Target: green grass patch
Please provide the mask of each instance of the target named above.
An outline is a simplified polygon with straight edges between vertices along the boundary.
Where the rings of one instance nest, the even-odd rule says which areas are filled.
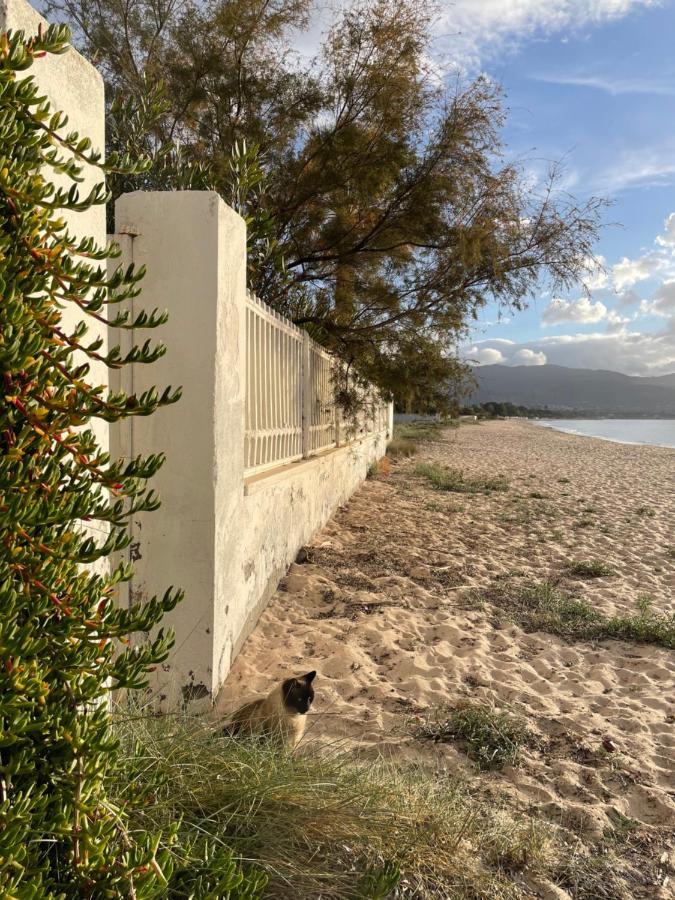
[[[387,447],[387,455],[394,458],[402,457],[405,458],[410,457],[417,453],[418,448],[416,442],[408,438],[404,438],[394,437],[389,443]]]
[[[664,614],[654,610],[650,599],[644,596],[638,599],[636,612],[632,614],[608,616],[598,610],[586,601],[565,593],[550,581],[519,585],[498,580],[486,591],[477,593],[473,600],[475,604],[488,603],[502,610],[512,619],[528,631],[545,631],[576,640],[597,640],[610,639],[657,644],[671,649],[675,649],[675,614]]]
[[[434,420],[396,424],[394,430],[394,438],[399,438],[419,442],[439,440],[446,429],[458,426],[457,420]]]
[[[448,468],[435,463],[422,463],[415,468],[414,474],[424,478],[435,488],[443,491],[473,494],[486,493],[497,491],[506,491],[508,487],[508,480],[502,476],[491,478],[466,478],[461,470]]]
[[[573,527],[578,528],[586,528],[594,526],[594,520],[586,516],[582,516],[581,518],[574,523]]]
[[[167,854],[187,877],[179,892],[165,895],[173,898],[212,897],[324,898],[447,897],[470,900],[480,897],[511,900],[520,896],[507,872],[515,865],[536,869],[548,864],[552,847],[547,826],[497,808],[494,802],[469,793],[468,787],[447,775],[420,768],[400,767],[380,759],[361,759],[352,751],[306,745],[298,754],[281,753],[258,741],[236,740],[221,735],[218,727],[185,715],[157,717],[116,713],[116,729],[122,744],[122,767],[112,778],[116,804],[123,805],[136,793],[142,794],[157,773],[164,785],[132,812],[131,831],[175,832],[174,840],[161,842],[157,854]],[[267,882],[260,893],[240,894],[207,881],[209,862],[216,854],[227,855],[252,878],[258,872]],[[461,729],[478,740],[477,725]],[[486,739],[482,758],[487,764],[490,751]],[[509,751],[500,745],[496,758]]]
[[[585,579],[591,579],[615,575],[617,573],[611,567],[600,561],[594,560],[589,561],[573,561],[568,564],[567,568],[567,572],[574,577]]]
[[[532,734],[522,720],[508,713],[497,711],[486,705],[475,705],[461,708],[456,708],[425,723],[416,731],[419,737],[437,742],[457,741],[465,745],[467,754],[481,770],[498,770],[508,766],[518,766],[520,748],[525,745],[531,745],[535,742]]]

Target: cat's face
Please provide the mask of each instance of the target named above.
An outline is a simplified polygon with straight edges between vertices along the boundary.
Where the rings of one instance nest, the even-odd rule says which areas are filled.
[[[316,676],[316,670],[299,677],[287,679],[282,685],[282,691],[285,705],[290,709],[300,714],[306,714],[308,711],[314,699],[314,691],[312,682]]]

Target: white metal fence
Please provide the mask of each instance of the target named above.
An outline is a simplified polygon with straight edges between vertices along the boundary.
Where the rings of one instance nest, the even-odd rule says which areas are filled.
[[[386,430],[388,423],[388,406],[375,390],[362,390],[362,403],[354,420],[346,421],[335,399],[334,376],[335,359],[303,331],[278,314],[257,297],[248,294],[246,305],[246,331],[247,371],[245,429],[245,474],[249,476],[301,459],[348,442],[366,434]]]

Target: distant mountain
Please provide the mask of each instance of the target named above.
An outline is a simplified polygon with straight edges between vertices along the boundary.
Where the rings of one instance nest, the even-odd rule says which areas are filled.
[[[529,407],[547,407],[558,410],[584,410],[601,414],[675,417],[675,373],[656,377],[637,377],[604,370],[576,369],[546,364],[542,366],[519,366],[485,365],[472,369],[478,385],[468,402],[473,404],[494,401],[508,402]]]

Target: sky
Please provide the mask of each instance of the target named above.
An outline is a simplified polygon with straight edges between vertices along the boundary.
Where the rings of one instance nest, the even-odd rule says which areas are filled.
[[[459,72],[464,79],[483,73],[504,85],[509,113],[504,136],[507,157],[520,160],[533,184],[543,179],[552,161],[564,161],[563,187],[581,200],[598,195],[612,202],[603,217],[606,224],[595,252],[605,271],[590,271],[586,283],[590,296],[581,287],[560,296],[551,296],[544,287],[530,300],[528,310],[509,316],[492,307],[485,308],[461,354],[478,364],[537,365],[548,363],[574,367],[614,370],[633,375],[656,375],[675,372],[675,51],[675,0],[439,0],[440,12],[434,27],[434,56],[453,83]],[[323,18],[319,10],[311,30],[299,39],[308,51],[316,48]],[[316,0],[320,4],[339,5],[339,0]]]
[[[557,297],[542,290],[531,299],[528,311],[500,317],[497,308],[486,308],[463,353],[478,364],[534,365],[551,364],[596,369],[610,369],[633,375],[655,375],[675,372],[675,53],[675,0],[458,0],[445,6],[436,45],[450,58],[455,52],[467,71],[483,71],[505,86],[509,116],[504,136],[509,155],[520,158],[533,178],[541,178],[550,161],[564,160],[564,187],[582,200],[594,194],[613,201],[603,217],[607,225],[595,250],[606,271],[590,271],[586,283],[590,297],[580,288]]]

